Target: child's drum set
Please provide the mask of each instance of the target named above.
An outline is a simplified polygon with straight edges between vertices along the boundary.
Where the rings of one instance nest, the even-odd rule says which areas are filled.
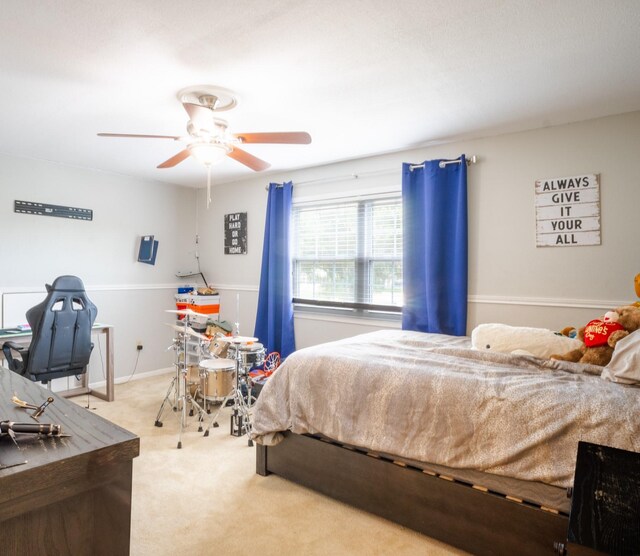
[[[166,310],[183,317],[179,324],[169,324],[176,332],[172,345],[167,349],[173,349],[176,355],[174,364],[176,371],[156,417],[155,426],[162,427],[161,417],[166,407],[170,405],[174,412],[180,412],[180,424],[177,448],[182,448],[182,434],[187,425],[187,416],[197,415],[198,423],[198,432],[202,432],[205,415],[212,413],[212,407],[217,405],[217,410],[209,422],[203,435],[208,437],[210,428],[219,426],[217,420],[223,408],[231,403],[232,407],[230,434],[236,436],[248,435],[248,446],[254,445],[251,439],[251,409],[254,399],[252,395],[252,382],[249,372],[252,368],[262,365],[265,360],[265,349],[256,338],[236,335],[232,336],[217,334],[210,338],[194,330],[191,325],[198,314],[188,309],[184,310]],[[197,355],[198,364],[188,364],[188,358]]]

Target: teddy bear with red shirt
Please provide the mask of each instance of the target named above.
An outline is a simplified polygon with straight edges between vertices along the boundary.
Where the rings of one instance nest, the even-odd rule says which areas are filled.
[[[607,312],[601,319],[595,319],[589,322],[586,326],[579,328],[577,338],[584,342],[583,346],[564,354],[555,354],[550,357],[553,359],[576,362],[601,366],[606,366],[610,361],[617,342],[640,328],[640,307],[633,305],[617,307],[614,311]]]

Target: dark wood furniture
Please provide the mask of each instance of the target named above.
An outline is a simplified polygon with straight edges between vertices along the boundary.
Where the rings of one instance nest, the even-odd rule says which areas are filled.
[[[265,476],[272,473],[341,501],[385,518],[472,553],[482,555],[533,555],[556,554],[554,543],[564,543],[567,537],[568,516],[526,503],[511,500],[505,496],[471,485],[428,474],[419,469],[378,456],[372,457],[366,450],[348,449],[338,443],[306,435],[297,435],[286,431],[284,441],[273,447],[257,446],[257,473]]]
[[[139,453],[139,438],[134,435],[77,405],[10,371],[0,368],[0,420],[36,423],[27,412],[11,403],[12,394],[31,404],[40,405],[50,394],[55,399],[40,418],[40,422],[60,424],[70,438],[39,438],[22,434],[18,439],[26,464],[0,470],[0,553],[10,555],[26,554],[129,555],[131,508],[132,461]],[[10,439],[0,438],[0,462],[14,452]]]
[[[640,453],[579,441],[568,535],[568,554],[572,556],[580,554],[603,554],[632,555],[640,553]]]

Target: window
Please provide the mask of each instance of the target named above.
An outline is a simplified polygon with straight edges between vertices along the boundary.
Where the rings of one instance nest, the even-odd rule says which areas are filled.
[[[389,198],[364,199],[317,204],[296,204],[293,209],[293,280],[294,302],[331,307],[398,312],[402,304],[402,209],[400,196]]]

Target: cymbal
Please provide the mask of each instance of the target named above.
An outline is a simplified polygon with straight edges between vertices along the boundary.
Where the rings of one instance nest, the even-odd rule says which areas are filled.
[[[200,313],[196,313],[196,312],[190,309],[167,309],[169,310],[165,310],[165,312],[177,314],[187,316],[185,315],[193,316],[200,315]]]
[[[257,342],[258,338],[245,336],[222,336],[217,338],[218,341],[226,342],[231,343],[248,343]]]
[[[197,338],[205,341],[209,341],[208,337],[204,335],[199,333],[191,328],[173,324],[166,323],[164,324],[168,326],[181,333],[186,333]]]

